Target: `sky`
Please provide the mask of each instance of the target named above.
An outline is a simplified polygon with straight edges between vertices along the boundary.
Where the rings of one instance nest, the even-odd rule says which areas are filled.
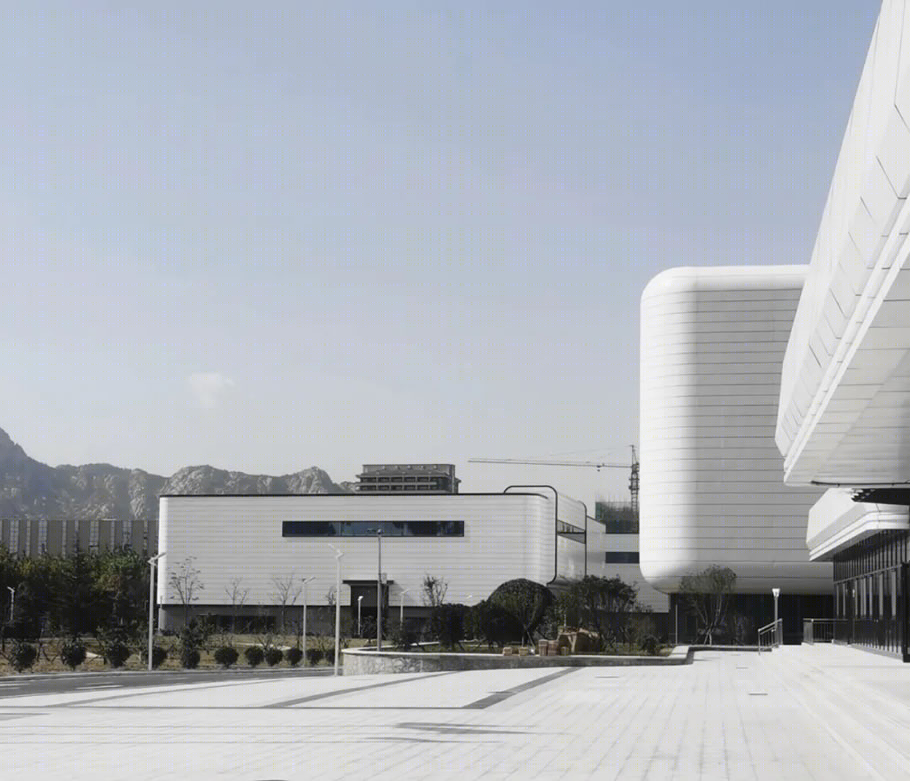
[[[628,499],[626,470],[468,465],[469,457],[553,458],[627,463],[638,437],[638,305],[648,279],[670,266],[807,263],[879,7],[865,0],[650,3],[398,5],[378,5],[201,3],[122,10],[112,3],[5,6],[0,27],[0,281],[0,426],[34,458],[51,464],[103,462],[165,474],[195,463],[255,473],[284,474],[318,464],[337,481],[354,479],[363,463],[454,462],[464,491],[499,491],[509,483],[546,482],[583,501]]]

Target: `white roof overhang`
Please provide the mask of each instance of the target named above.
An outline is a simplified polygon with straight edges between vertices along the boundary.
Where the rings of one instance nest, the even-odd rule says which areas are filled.
[[[812,561],[831,561],[835,554],[881,531],[910,529],[910,510],[907,506],[857,502],[852,500],[852,489],[834,488],[828,490],[810,510],[807,531],[807,543]]]

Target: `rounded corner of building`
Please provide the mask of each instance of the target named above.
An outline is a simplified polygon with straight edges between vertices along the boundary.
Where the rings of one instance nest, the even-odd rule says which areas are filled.
[[[687,292],[692,290],[697,286],[695,276],[691,267],[673,267],[660,272],[649,280],[640,296],[642,301],[654,296],[679,292]]]
[[[665,563],[649,560],[643,549],[640,554],[640,561],[639,566],[643,579],[653,588],[663,593],[670,593],[676,590],[677,584],[680,576],[675,570],[670,572]]]

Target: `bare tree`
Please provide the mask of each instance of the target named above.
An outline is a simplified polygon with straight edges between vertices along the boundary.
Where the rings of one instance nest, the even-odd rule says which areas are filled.
[[[444,578],[425,574],[422,583],[422,599],[425,605],[432,607],[436,607],[444,603],[448,587],[447,581]]]
[[[237,633],[237,615],[242,609],[248,597],[249,589],[241,586],[242,582],[242,578],[237,577],[230,581],[228,585],[224,590],[226,594],[231,600],[232,610],[231,628],[233,633]]]
[[[171,573],[169,583],[172,589],[177,593],[178,597],[184,608],[184,625],[189,622],[189,607],[192,602],[198,600],[198,592],[203,591],[204,587],[199,577],[201,573],[194,565],[195,557],[188,557],[177,566],[175,571]]]
[[[723,633],[726,628],[726,618],[731,594],[737,578],[735,572],[729,568],[713,565],[698,573],[682,577],[679,588],[681,594],[697,617],[703,642],[712,644],[714,635]]]
[[[293,573],[283,576],[273,576],[272,581],[274,589],[271,595],[280,605],[281,609],[281,631],[286,632],[286,612],[289,605],[294,605],[302,592],[303,586]]]

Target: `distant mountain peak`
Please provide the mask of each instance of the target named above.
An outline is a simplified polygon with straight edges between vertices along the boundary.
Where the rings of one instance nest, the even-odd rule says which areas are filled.
[[[204,494],[312,494],[351,493],[350,484],[336,485],[322,468],[313,466],[295,473],[280,476],[254,475],[202,465],[184,467],[168,478],[136,469],[125,469],[108,464],[64,465],[54,468],[29,458],[4,430],[0,428],[0,518],[46,519],[51,518],[90,519],[113,518],[128,520],[157,518],[159,494],[189,495]]]

